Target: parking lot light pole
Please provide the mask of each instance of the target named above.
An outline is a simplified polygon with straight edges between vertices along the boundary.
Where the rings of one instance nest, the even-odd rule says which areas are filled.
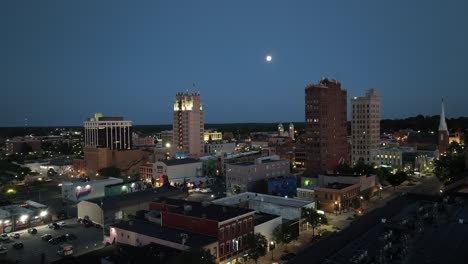
[[[271,259],[272,261],[274,258],[274,254],[273,256],[274,252],[273,251],[275,247],[275,243],[276,242],[272,241],[270,243]]]

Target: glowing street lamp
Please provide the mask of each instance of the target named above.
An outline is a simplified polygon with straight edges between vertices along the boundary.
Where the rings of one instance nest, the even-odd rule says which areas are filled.
[[[41,211],[40,213],[40,217],[44,217],[49,213],[46,211]]]

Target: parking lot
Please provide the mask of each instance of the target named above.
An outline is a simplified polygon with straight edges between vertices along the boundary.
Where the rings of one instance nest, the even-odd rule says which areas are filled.
[[[34,235],[28,233],[26,229],[18,232],[22,236],[18,239],[11,239],[8,241],[3,241],[2,243],[9,251],[4,255],[0,255],[0,264],[4,260],[21,263],[41,263],[41,255],[44,254],[45,262],[46,263],[57,260],[61,258],[57,253],[60,244],[69,244],[73,246],[74,255],[80,255],[99,248],[103,247],[102,242],[103,235],[102,230],[94,227],[85,227],[76,222],[76,219],[70,219],[65,221],[67,226],[57,230],[53,229],[49,229],[47,225],[36,227],[38,232]],[[70,240],[53,245],[41,239],[43,234],[50,234],[52,237],[56,237],[67,234],[74,234],[77,238],[74,240]],[[23,242],[25,248],[16,250],[12,247],[13,243],[19,241]]]

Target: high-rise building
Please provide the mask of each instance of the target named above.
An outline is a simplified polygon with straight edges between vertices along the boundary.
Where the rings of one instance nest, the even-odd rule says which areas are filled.
[[[105,117],[100,113],[96,113],[94,117],[84,122],[84,127],[85,131],[84,136],[85,147],[107,148],[113,150],[124,150],[132,148],[132,121],[124,121],[123,117]]]
[[[319,173],[335,169],[338,164],[346,159],[347,153],[347,91],[341,88],[341,84],[335,80],[323,79],[317,84],[309,85],[305,87],[305,111],[306,131],[305,135],[306,153],[306,161],[305,165],[306,169],[305,176],[317,177]]]
[[[353,97],[351,100],[352,107],[351,124],[351,160],[353,166],[355,164],[360,160],[367,164],[372,163],[371,150],[379,147],[380,141],[380,101],[378,93],[375,89],[371,89],[366,92],[366,96],[362,97]]]
[[[439,125],[438,132],[438,146],[439,154],[443,154],[447,152],[449,145],[449,134],[445,118],[444,103],[442,98],[441,108],[441,112]]]
[[[293,141],[295,138],[295,132],[293,123],[290,123],[289,126],[289,136]]]
[[[199,94],[195,93],[190,94],[188,93],[178,93],[174,104],[173,125],[173,146],[176,153],[182,153],[193,156],[198,156],[203,154],[204,136],[204,121],[202,105]]]

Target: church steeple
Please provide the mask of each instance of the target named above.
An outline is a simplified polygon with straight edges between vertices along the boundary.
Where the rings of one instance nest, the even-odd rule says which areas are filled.
[[[448,131],[448,130],[445,118],[444,103],[444,102],[442,97],[441,110],[439,126],[439,131]]]
[[[446,153],[448,149],[449,143],[449,137],[448,130],[445,118],[444,104],[443,99],[442,99],[440,119],[438,133],[438,147],[439,153],[440,155]]]

